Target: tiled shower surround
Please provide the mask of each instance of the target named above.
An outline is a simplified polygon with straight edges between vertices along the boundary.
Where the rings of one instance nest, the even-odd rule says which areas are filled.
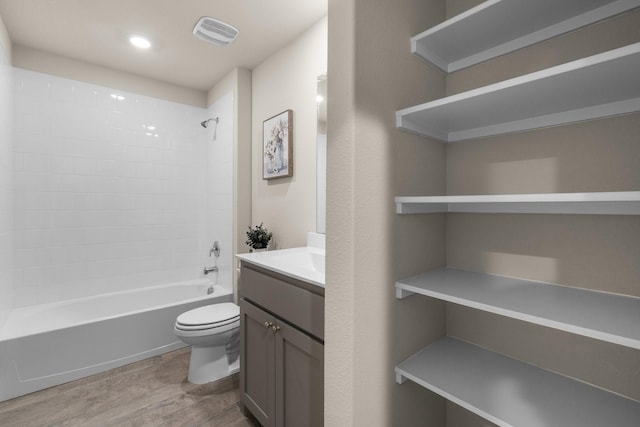
[[[13,185],[14,193],[14,275],[13,306],[17,307],[158,284],[201,278],[203,265],[211,263],[207,252],[214,239],[222,241],[224,257],[217,263],[222,266],[221,278],[231,269],[232,157],[233,109],[231,95],[221,98],[208,110],[20,69],[13,69],[14,121]],[[204,130],[199,123],[213,114],[222,116],[213,142],[213,126]]]
[[[0,329],[11,308],[13,290],[12,263],[13,254],[12,231],[13,227],[12,212],[13,201],[12,186],[12,102],[12,87],[11,83],[12,69],[0,44]]]

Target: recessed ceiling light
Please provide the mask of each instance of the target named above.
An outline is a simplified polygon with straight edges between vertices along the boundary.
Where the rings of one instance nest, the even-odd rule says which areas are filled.
[[[147,49],[151,46],[151,42],[147,39],[141,36],[134,35],[129,38],[130,43],[135,46],[142,49]]]

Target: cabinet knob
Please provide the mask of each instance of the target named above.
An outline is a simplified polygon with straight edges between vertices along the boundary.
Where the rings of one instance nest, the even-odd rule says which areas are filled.
[[[271,322],[265,321],[264,324],[266,328],[270,328],[274,326],[273,325]]]
[[[276,324],[271,324],[271,328],[274,333],[275,333],[280,330],[280,326],[274,325]]]

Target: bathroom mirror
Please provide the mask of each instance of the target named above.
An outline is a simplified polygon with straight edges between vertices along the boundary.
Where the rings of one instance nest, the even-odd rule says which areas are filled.
[[[325,226],[326,222],[326,150],[327,134],[326,130],[327,126],[327,76],[324,74],[318,77],[317,86],[317,96],[316,100],[317,104],[317,202],[316,225],[316,232],[324,234],[326,230]]]

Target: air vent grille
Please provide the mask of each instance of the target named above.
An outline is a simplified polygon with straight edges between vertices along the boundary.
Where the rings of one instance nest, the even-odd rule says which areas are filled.
[[[239,34],[239,30],[232,26],[226,23],[210,17],[202,17],[197,23],[193,29],[193,33],[196,37],[219,46],[226,46],[232,43]]]

